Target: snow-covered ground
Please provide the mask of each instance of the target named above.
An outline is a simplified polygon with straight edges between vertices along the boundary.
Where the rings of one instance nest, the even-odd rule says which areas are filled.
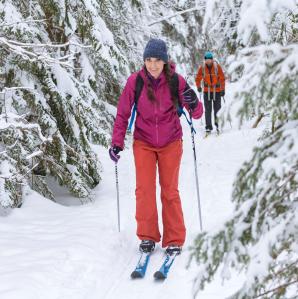
[[[184,134],[184,152],[180,175],[180,193],[182,200],[187,231],[187,239],[182,255],[177,258],[166,281],[162,283],[153,282],[153,274],[160,266],[163,256],[163,250],[159,245],[151,259],[146,275],[143,280],[131,281],[130,275],[138,259],[138,241],[135,235],[136,226],[134,217],[135,209],[134,187],[135,183],[133,156],[131,146],[122,153],[118,165],[120,192],[121,232],[117,230],[117,209],[114,165],[109,158],[107,149],[97,148],[104,169],[103,180],[94,192],[94,202],[80,206],[66,206],[43,199],[35,193],[28,193],[21,209],[16,209],[11,212],[0,211],[0,299],[7,299],[136,299],[159,299],[192,298],[192,287],[196,272],[196,264],[186,269],[189,256],[188,248],[199,231],[198,205],[195,186],[194,165],[190,131],[186,121],[182,119]],[[261,129],[239,129],[227,127],[220,137],[213,136],[203,139],[204,124],[199,120],[194,124],[198,132],[195,138],[197,151],[200,193],[204,229],[210,231],[220,226],[233,211],[231,200],[232,184],[238,169],[244,160],[249,158],[253,146],[257,141]],[[219,277],[199,295],[199,299],[222,299],[231,294],[244,278],[237,276],[223,285]],[[60,193],[61,202],[68,203],[72,200]]]

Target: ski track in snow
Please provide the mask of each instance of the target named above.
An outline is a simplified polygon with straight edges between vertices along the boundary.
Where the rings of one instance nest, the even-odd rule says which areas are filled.
[[[141,280],[130,280],[130,274],[134,269],[139,258],[138,241],[135,235],[136,226],[134,217],[135,209],[134,187],[135,179],[132,149],[128,148],[122,153],[118,166],[120,193],[121,233],[117,232],[117,210],[114,165],[110,160],[106,149],[97,147],[104,168],[103,181],[94,192],[95,202],[86,205],[66,207],[41,198],[36,193],[28,194],[23,207],[0,217],[0,299],[110,299],[119,298],[126,299],[179,298],[192,298],[192,289],[197,267],[193,263],[188,271],[186,267],[189,257],[188,247],[199,232],[198,206],[195,186],[194,165],[190,131],[186,121],[182,120],[184,135],[184,151],[180,173],[180,191],[187,230],[187,239],[182,254],[176,258],[166,281],[160,283],[154,281],[153,274],[161,266],[164,256],[163,249],[158,245],[150,260],[145,278]],[[204,131],[201,121],[196,121],[195,126],[198,132],[195,138],[197,155],[201,204],[203,220],[203,228],[211,232],[223,223],[233,211],[231,200],[232,184],[243,161],[249,158],[252,146],[256,141],[260,131],[248,129],[236,130],[228,130],[218,137],[213,135],[203,140]],[[231,294],[239,282],[239,276],[222,286],[219,277],[197,297],[203,299],[221,299]],[[157,200],[161,193],[158,187]],[[158,202],[159,211],[161,206]]]

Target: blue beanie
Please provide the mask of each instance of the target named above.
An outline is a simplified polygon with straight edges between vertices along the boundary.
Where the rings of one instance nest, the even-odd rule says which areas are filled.
[[[164,41],[159,39],[150,39],[147,44],[145,48],[143,56],[143,58],[144,62],[146,58],[151,58],[149,57],[156,58],[163,60],[166,64],[168,62],[168,58],[167,49],[166,45]]]
[[[206,53],[205,51],[204,59],[213,59],[213,55],[212,52],[207,51]]]

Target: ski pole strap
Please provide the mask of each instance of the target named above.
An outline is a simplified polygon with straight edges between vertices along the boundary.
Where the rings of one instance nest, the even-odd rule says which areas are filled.
[[[130,122],[128,128],[128,132],[131,133],[132,128],[134,121],[136,113],[136,104],[134,104],[132,114],[130,120]]]
[[[194,128],[193,129],[192,121],[188,119],[188,118],[185,111],[184,111],[182,107],[179,107],[179,112],[180,116],[182,113],[185,117],[187,122],[190,126],[191,128],[191,132],[194,132],[196,135],[196,132]]]

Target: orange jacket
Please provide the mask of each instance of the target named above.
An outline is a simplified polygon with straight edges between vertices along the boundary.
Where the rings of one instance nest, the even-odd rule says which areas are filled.
[[[210,90],[212,93],[214,89],[214,85],[216,86],[215,91],[218,92],[225,90],[225,79],[223,71],[220,65],[218,63],[217,66],[217,73],[214,65],[216,63],[215,61],[212,65],[211,70],[211,79],[209,69],[205,64],[199,67],[198,72],[195,79],[197,87],[201,87],[201,84],[202,78],[204,83],[204,92],[208,92],[208,86],[210,86]],[[203,66],[205,67],[205,77],[203,78]],[[212,78],[212,82],[211,84],[211,80]]]

